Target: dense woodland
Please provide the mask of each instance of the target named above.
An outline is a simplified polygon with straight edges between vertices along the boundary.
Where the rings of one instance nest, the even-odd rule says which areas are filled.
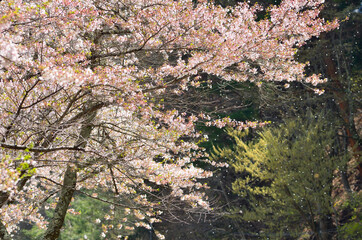
[[[143,1],[133,0],[106,1],[100,0],[68,1],[64,0],[34,1],[0,1],[0,239],[4,240],[155,239],[225,240],[230,239],[337,240],[360,239],[362,235],[361,154],[362,116],[361,95],[362,77],[361,42],[362,6],[359,0],[262,0],[258,1],[226,0]]]

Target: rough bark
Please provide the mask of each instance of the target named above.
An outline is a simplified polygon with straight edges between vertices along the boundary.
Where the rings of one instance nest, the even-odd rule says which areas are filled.
[[[0,240],[10,240],[10,236],[9,236],[5,226],[0,220]],[[9,197],[9,193],[2,191],[0,191],[0,208],[6,203]]]
[[[321,219],[319,221],[319,225],[320,231],[319,238],[322,240],[327,240],[331,239],[332,236],[329,233],[329,225],[328,216],[321,216]]]
[[[340,111],[340,115],[344,122],[348,145],[350,146],[353,152],[353,156],[359,161],[357,168],[359,172],[359,177],[362,178],[362,163],[359,159],[361,150],[358,141],[356,141],[355,136],[357,136],[355,126],[353,121],[351,121],[350,114],[350,110],[351,106],[350,105],[342,84],[339,80],[337,73],[338,72],[335,64],[331,57],[324,57],[324,61],[327,67],[326,71],[328,75],[333,81],[334,87],[331,89],[337,101],[338,106]]]
[[[69,165],[68,164],[64,177],[64,181],[58,202],[55,209],[53,218],[51,220],[43,238],[43,240],[57,240],[60,234],[60,230],[63,225],[64,219],[75,190],[77,177],[77,172],[75,168]]]
[[[344,189],[348,195],[351,195],[352,191],[350,185],[348,181],[348,177],[345,171],[340,171],[341,177],[341,179],[343,186]]]
[[[4,191],[0,191],[0,208],[6,203],[10,195],[9,193]]]
[[[68,165],[64,177],[64,181],[58,201],[55,210],[53,217],[50,222],[43,238],[43,240],[55,240],[59,238],[61,228],[62,228],[66,214],[75,190],[77,181],[77,168],[80,167],[78,163],[77,166]],[[92,123],[97,113],[97,109],[93,110],[95,111],[90,111],[86,116],[83,122],[79,136],[75,146],[81,148],[86,148],[87,141],[91,134],[93,128]],[[88,109],[92,109],[100,104],[94,105]],[[77,154],[75,154],[75,158],[78,159]]]

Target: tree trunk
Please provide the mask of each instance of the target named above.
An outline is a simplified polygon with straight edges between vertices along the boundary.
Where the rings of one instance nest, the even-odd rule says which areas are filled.
[[[331,239],[331,236],[329,234],[328,229],[329,231],[328,225],[329,227],[328,221],[328,217],[326,216],[321,216],[321,219],[319,221],[319,230],[320,228],[319,238],[322,240],[327,240]]]
[[[77,177],[77,172],[75,168],[69,165],[68,164],[64,177],[64,181],[58,202],[55,209],[54,215],[49,224],[45,234],[42,240],[57,240],[60,234],[60,230],[63,225],[64,219],[75,190]]]
[[[344,122],[347,138],[348,144],[351,148],[353,152],[353,156],[359,161],[357,167],[359,174],[360,180],[362,177],[362,162],[360,162],[359,157],[360,147],[358,141],[356,141],[355,136],[357,136],[355,127],[353,121],[351,121],[350,114],[351,107],[348,100],[348,97],[344,91],[343,84],[339,81],[337,73],[337,69],[333,60],[332,60],[330,56],[324,58],[324,61],[327,67],[326,71],[327,71],[328,76],[332,79],[334,86],[332,89],[332,91],[337,101],[338,106],[340,111],[340,115]]]
[[[341,180],[345,191],[348,195],[349,196],[351,196],[352,192],[350,185],[348,181],[348,177],[346,173],[346,172],[341,170],[340,172],[341,176]]]
[[[11,239],[8,233],[4,224],[0,221],[0,240],[9,240]],[[6,203],[8,199],[10,194],[6,192],[2,191],[0,191],[0,208]]]
[[[76,187],[77,177],[77,169],[80,164],[76,164],[76,166],[72,166],[68,164],[64,177],[64,181],[56,208],[53,217],[50,222],[43,238],[43,240],[55,240],[59,238],[61,228],[62,228],[67,211],[72,198]],[[75,145],[80,148],[85,148],[87,144],[87,141],[91,134],[93,128],[92,123],[97,114],[97,110],[104,105],[97,104],[93,105],[89,102],[89,107],[83,111],[88,112],[83,121],[79,135]],[[77,154],[75,154],[75,158],[78,159]]]

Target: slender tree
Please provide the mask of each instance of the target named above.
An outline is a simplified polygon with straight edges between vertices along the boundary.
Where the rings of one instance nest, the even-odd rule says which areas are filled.
[[[282,126],[265,129],[259,133],[259,137],[247,143],[242,139],[248,132],[228,131],[236,143],[235,147],[221,149],[215,148],[214,158],[227,158],[240,176],[233,184],[233,190],[242,197],[249,199],[249,206],[240,210],[239,217],[246,221],[259,221],[266,226],[264,231],[267,236],[275,236],[276,238],[286,236],[297,237],[302,235],[303,231],[317,239],[330,239],[337,232],[332,217],[334,200],[332,196],[332,182],[338,169],[344,166],[348,158],[342,155],[335,155],[333,150],[336,146],[336,129],[321,116],[316,120],[313,115],[305,119],[289,120]]]

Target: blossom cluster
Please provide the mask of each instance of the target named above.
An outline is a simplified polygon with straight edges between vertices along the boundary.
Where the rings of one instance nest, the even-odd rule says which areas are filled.
[[[75,172],[76,191],[100,189],[115,193],[115,206],[122,207],[122,200],[126,197],[133,200],[130,207],[141,211],[134,213],[139,219],[138,226],[147,227],[146,221],[152,222],[159,213],[156,209],[167,208],[169,199],[177,197],[195,207],[199,206],[209,211],[209,206],[200,190],[204,185],[197,183],[198,179],[212,176],[212,173],[194,166],[194,160],[208,157],[193,140],[203,135],[195,131],[195,122],[203,119],[208,126],[244,128],[261,126],[267,123],[238,122],[229,118],[215,119],[205,115],[191,116],[166,106],[160,101],[155,100],[158,95],[173,92],[181,93],[188,90],[188,84],[198,86],[199,73],[214,75],[226,80],[245,81],[303,81],[315,85],[325,81],[316,75],[307,78],[304,74],[305,63],[298,63],[294,58],[296,48],[302,46],[310,38],[337,27],[338,21],[327,23],[318,16],[323,0],[285,0],[278,6],[272,6],[266,10],[271,18],[259,20],[255,16],[264,9],[259,5],[250,6],[246,3],[239,3],[235,7],[223,8],[204,1],[182,0],[133,0],[115,1],[70,0],[31,1],[13,0],[0,2],[0,142],[2,149],[0,153],[0,199],[6,199],[0,203],[0,219],[11,233],[20,221],[28,219],[44,227],[49,227],[40,213],[43,208],[54,208],[56,204],[56,195],[65,181],[65,173],[70,169]],[[88,194],[92,198],[99,199],[96,195]],[[55,202],[49,203],[49,198],[54,198]]]

